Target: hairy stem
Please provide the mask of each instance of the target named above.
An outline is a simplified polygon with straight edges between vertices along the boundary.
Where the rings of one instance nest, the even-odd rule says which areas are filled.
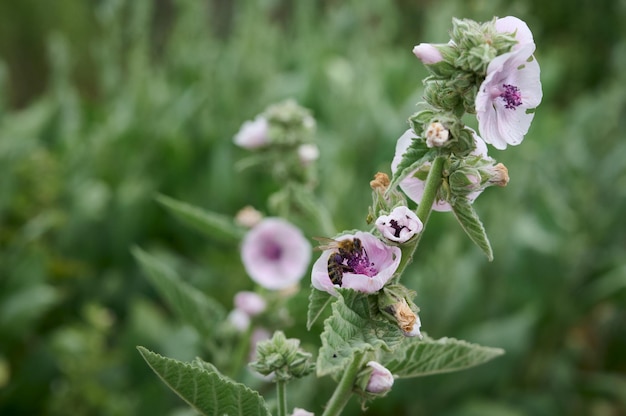
[[[349,400],[352,394],[352,390],[357,376],[363,365],[364,356],[364,352],[356,352],[350,365],[346,369],[326,407],[323,416],[337,416],[341,414],[341,412]]]
[[[287,411],[286,388],[286,382],[282,380],[276,382],[277,392],[277,416],[287,416]]]
[[[402,255],[401,261],[396,272],[396,280],[402,275],[405,269],[411,263],[415,251],[423,234],[432,209],[432,207],[442,182],[442,174],[445,158],[442,156],[437,156],[433,161],[432,165],[426,180],[424,191],[421,201],[416,211],[416,214],[423,224],[424,228],[414,240],[406,244],[401,245]]]

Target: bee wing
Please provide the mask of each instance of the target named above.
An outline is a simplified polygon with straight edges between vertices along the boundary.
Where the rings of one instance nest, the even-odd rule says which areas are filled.
[[[312,238],[320,243],[320,245],[314,249],[318,250],[323,251],[323,250],[334,249],[338,248],[338,242],[335,240],[330,238],[324,237],[314,237]]]

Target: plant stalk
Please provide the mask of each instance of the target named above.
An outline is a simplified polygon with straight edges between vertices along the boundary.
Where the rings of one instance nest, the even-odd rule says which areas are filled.
[[[352,390],[358,374],[362,367],[365,354],[362,352],[356,352],[350,365],[347,367],[332,396],[328,402],[325,410],[322,416],[339,416],[352,395]]]
[[[282,380],[276,382],[277,392],[277,416],[287,416],[287,410],[286,387],[286,381]]]

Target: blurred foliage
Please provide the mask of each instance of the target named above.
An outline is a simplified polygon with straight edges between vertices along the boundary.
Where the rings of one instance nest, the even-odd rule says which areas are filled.
[[[258,171],[235,172],[234,163],[244,153],[230,142],[242,122],[272,103],[291,97],[312,111],[318,122],[321,154],[319,196],[327,204],[339,229],[363,228],[370,196],[368,182],[376,171],[388,171],[395,144],[420,95],[425,70],[409,51],[418,42],[446,42],[451,16],[483,20],[513,14],[527,21],[535,35],[545,97],[524,144],[493,155],[508,166],[512,181],[507,188],[487,191],[475,204],[493,244],[495,260],[488,264],[449,216],[434,213],[410,272],[408,286],[417,289],[423,327],[432,337],[452,336],[508,350],[506,355],[484,366],[464,372],[397,382],[387,398],[373,402],[366,414],[509,415],[617,415],[626,413],[626,166],[626,3],[612,0],[440,1],[264,1],[120,0],[40,2],[0,1],[0,400],[0,414],[103,415],[183,414],[184,405],[156,380],[134,348],[138,343],[177,359],[189,360],[199,353],[197,335],[176,321],[140,272],[129,251],[135,243],[157,253],[193,285],[230,307],[233,294],[252,285],[240,264],[236,246],[213,241],[183,227],[153,199],[159,192],[229,216],[248,203],[266,211],[264,200],[278,186]],[[307,378],[296,382],[289,402],[319,413],[333,386]],[[319,326],[306,333],[305,289],[290,302],[294,325],[285,332],[316,346]],[[356,400],[345,413],[360,413]]]

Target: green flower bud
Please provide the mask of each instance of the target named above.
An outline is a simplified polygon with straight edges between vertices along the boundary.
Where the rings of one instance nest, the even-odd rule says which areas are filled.
[[[287,339],[282,331],[276,331],[271,339],[257,344],[257,360],[249,364],[252,369],[263,375],[268,375],[273,374],[276,381],[286,381],[296,378],[301,378],[311,373],[314,369],[314,364],[312,361],[312,354],[305,352],[299,348],[300,341],[297,339]]]

